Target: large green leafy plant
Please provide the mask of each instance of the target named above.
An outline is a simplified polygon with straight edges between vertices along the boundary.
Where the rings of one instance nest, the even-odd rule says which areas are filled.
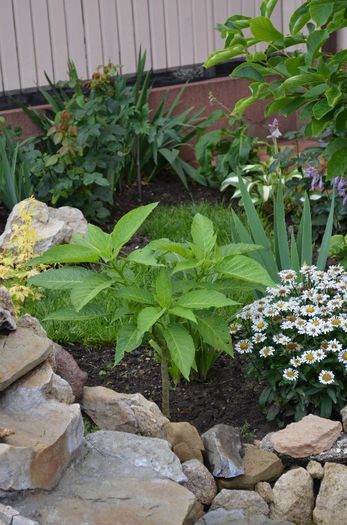
[[[108,301],[111,293],[118,310],[111,321],[117,324],[117,334],[115,362],[119,362],[126,352],[131,352],[147,341],[155,350],[161,362],[163,402],[164,413],[169,414],[169,367],[174,376],[181,374],[187,379],[200,362],[205,371],[210,361],[209,351],[232,353],[227,319],[216,312],[224,308],[234,309],[239,305],[228,296],[228,292],[239,282],[254,289],[272,285],[272,280],[259,263],[243,254],[256,250],[258,246],[241,244],[218,245],[212,222],[198,213],[192,221],[192,243],[174,243],[167,239],[154,240],[142,249],[137,249],[126,255],[121,254],[122,248],[131,238],[157,204],[151,204],[131,211],[119,220],[110,235],[95,226],[89,225],[87,234],[75,236],[74,243],[49,249],[44,255],[33,260],[32,264],[74,264],[70,266],[51,269],[30,279],[29,283],[50,289],[69,289],[73,309],[52,313],[48,318],[55,320],[87,319],[105,315],[104,311],[92,301],[101,293],[108,290]],[[204,344],[205,354],[201,355],[201,340]]]
[[[207,59],[205,66],[209,67],[237,56],[244,55],[246,61],[234,69],[231,76],[250,80],[250,96],[239,100],[234,107],[233,114],[238,115],[255,102],[263,99],[270,100],[265,112],[267,116],[277,112],[286,116],[298,110],[303,119],[307,119],[306,134],[310,136],[318,136],[330,127],[334,138],[329,144],[325,152],[328,159],[327,171],[330,178],[340,177],[346,173],[347,137],[346,118],[347,114],[346,97],[347,93],[346,74],[347,51],[343,50],[333,54],[324,51],[324,47],[333,33],[347,26],[346,0],[308,0],[295,10],[290,19],[288,34],[284,34],[275,27],[270,18],[279,0],[263,0],[260,7],[260,15],[254,18],[238,15],[231,16],[224,24],[219,25],[220,32],[225,41],[225,49],[214,53]],[[256,44],[265,44],[265,51],[253,51]]]

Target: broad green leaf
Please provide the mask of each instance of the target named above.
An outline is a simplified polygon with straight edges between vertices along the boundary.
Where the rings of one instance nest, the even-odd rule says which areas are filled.
[[[117,291],[117,297],[125,300],[130,301],[141,304],[153,304],[153,299],[150,293],[146,290],[133,286],[130,287],[122,288]]]
[[[172,360],[182,374],[185,379],[189,380],[190,373],[195,357],[195,348],[193,340],[188,331],[183,327],[179,325],[171,324],[162,331]]]
[[[183,307],[177,306],[170,308],[168,312],[173,315],[177,316],[195,323],[197,323],[197,320],[192,310]]]
[[[139,347],[142,341],[143,336],[139,334],[137,330],[136,325],[125,325],[120,327],[117,333],[116,349],[115,354],[114,365],[117,365],[123,358],[125,353],[130,352],[134,350]]]
[[[306,58],[306,64],[311,65],[313,64],[314,60],[317,56],[323,45],[329,37],[329,32],[326,30],[317,30],[310,33],[307,39],[307,50],[305,60]]]
[[[222,307],[238,305],[238,303],[228,298],[223,294],[217,291],[204,289],[205,290],[193,290],[182,296],[178,299],[176,305],[191,309],[207,309],[213,307],[219,308]]]
[[[29,263],[30,266],[34,266],[40,264],[74,263],[95,263],[99,262],[99,257],[94,251],[87,247],[71,244],[63,245],[53,247],[49,249],[41,256],[33,258]]]
[[[106,233],[100,228],[89,223],[86,235],[78,234],[73,235],[73,242],[78,245],[87,247],[96,252],[99,257],[108,262],[112,257],[112,250],[111,239],[110,235]]]
[[[225,257],[233,255],[239,255],[252,252],[263,249],[263,247],[259,245],[254,244],[240,243],[242,242],[238,243],[234,243],[226,245],[221,246],[220,249],[221,255]]]
[[[293,35],[297,34],[305,25],[310,20],[311,16],[308,6],[307,2],[304,3],[304,4],[294,11],[293,15],[291,17],[289,24],[290,33]]]
[[[269,42],[273,42],[282,38],[283,38],[283,34],[276,29],[273,25],[270,19],[265,16],[259,16],[252,19],[250,23],[250,27],[251,31],[255,38],[260,41]]]
[[[150,242],[148,246],[152,247],[156,250],[161,250],[165,252],[175,253],[183,257],[187,258],[192,257],[191,250],[187,248],[185,244],[172,242],[168,239],[158,239]]]
[[[242,113],[251,105],[258,100],[256,96],[250,96],[248,97],[242,98],[237,101],[232,111],[232,116],[238,115]]]
[[[187,271],[193,269],[195,269],[203,265],[204,261],[203,259],[198,260],[194,259],[190,259],[188,260],[184,260],[177,263],[173,271],[173,274],[177,273],[181,271]]]
[[[94,272],[93,275],[88,276],[81,282],[76,286],[72,288],[71,293],[71,301],[75,309],[79,311],[93,299],[102,291],[110,287],[114,283],[113,279],[108,278],[104,273],[98,273]]]
[[[150,250],[146,247],[141,249],[137,249],[133,251],[127,256],[127,260],[133,262],[147,266],[159,267],[163,265],[159,263],[158,263],[157,259],[154,254],[152,250]]]
[[[318,26],[321,26],[325,25],[333,12],[334,6],[334,2],[330,2],[326,3],[316,2],[318,3],[311,3],[310,8],[310,12],[312,19],[316,22]]]
[[[214,349],[222,351],[227,353],[232,356],[233,352],[231,343],[231,339],[228,326],[224,319],[215,315],[210,316],[198,316],[198,328],[199,332],[205,343],[212,347]]]
[[[333,194],[331,205],[327,222],[323,237],[319,251],[318,261],[317,262],[317,267],[323,271],[325,268],[329,253],[330,240],[332,235],[334,222],[335,202],[335,188]]]
[[[216,271],[221,274],[226,276],[229,278],[248,282],[264,286],[273,286],[274,282],[273,281],[264,267],[252,258],[240,255],[226,259],[216,266]]]
[[[143,334],[148,331],[150,331],[152,327],[160,318],[164,313],[166,309],[162,309],[153,307],[147,307],[139,312],[137,319],[137,328],[139,334]]]
[[[282,89],[287,92],[293,89],[302,88],[313,85],[323,83],[325,79],[323,76],[316,73],[303,73],[298,75],[293,76],[285,80],[282,85]]]
[[[94,272],[81,267],[63,267],[65,268],[54,269],[50,269],[34,276],[28,279],[28,283],[31,285],[39,286],[44,288],[53,290],[64,289],[70,289],[85,280],[86,276],[94,275]]]
[[[276,6],[278,2],[278,0],[262,0],[260,7],[260,11],[262,15],[263,16],[270,17]]]
[[[101,306],[93,304],[89,304],[79,311],[66,309],[61,309],[54,312],[45,317],[44,321],[84,321],[91,320],[102,317],[106,317],[106,312]]]
[[[226,49],[220,50],[213,53],[209,56],[203,65],[206,68],[208,68],[225,61],[238,56],[242,55],[245,51],[245,47],[242,45],[236,45]]]
[[[346,160],[347,156],[347,148],[345,147],[338,150],[333,153],[330,158],[327,164],[327,170],[328,178],[330,179],[343,176],[345,174],[347,166]]]
[[[204,258],[205,257],[210,254],[214,247],[216,242],[216,234],[214,233],[214,229],[212,221],[198,212],[194,217],[192,222],[191,229],[191,233],[193,241],[201,250]]]
[[[167,270],[162,269],[159,274],[156,280],[156,298],[159,304],[164,308],[169,307],[172,301],[172,285],[170,277]]]
[[[313,113],[314,117],[318,120],[322,119],[323,117],[331,111],[331,107],[328,103],[327,100],[321,99],[313,106]]]
[[[158,204],[158,202],[139,207],[131,211],[126,214],[117,222],[111,235],[113,244],[116,254],[118,253],[122,246],[126,244],[140,227],[153,210]]]

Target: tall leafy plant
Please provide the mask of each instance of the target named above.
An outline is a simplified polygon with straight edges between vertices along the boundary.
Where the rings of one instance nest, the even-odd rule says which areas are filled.
[[[211,351],[232,354],[227,318],[218,314],[218,309],[239,307],[237,303],[229,297],[227,291],[240,282],[253,288],[263,288],[274,283],[259,263],[244,255],[257,249],[255,245],[235,244],[219,246],[212,222],[198,213],[194,218],[191,230],[193,242],[175,243],[166,238],[153,241],[143,248],[135,250],[127,255],[121,255],[121,250],[156,206],[156,202],[131,211],[119,220],[110,235],[95,226],[89,224],[87,234],[75,236],[73,244],[50,248],[43,256],[33,259],[32,264],[55,264],[74,265],[51,269],[30,279],[29,283],[49,289],[69,289],[73,309],[54,312],[47,319],[59,320],[88,319],[106,315],[93,300],[107,289],[109,301],[111,295],[118,309],[111,322],[117,323],[117,335],[115,359],[116,365],[129,352],[148,342],[154,349],[161,363],[163,403],[163,411],[169,415],[170,368],[172,376],[181,375],[188,380],[192,369],[196,370],[200,361],[205,366],[209,358],[201,358],[201,340]]]
[[[346,121],[347,111],[346,101],[347,94],[346,73],[347,51],[343,50],[332,54],[323,50],[331,35],[347,26],[347,4],[345,0],[307,0],[294,11],[289,22],[289,34],[282,34],[270,19],[279,0],[262,0],[260,7],[260,15],[253,18],[241,15],[232,15],[225,23],[218,26],[225,43],[225,48],[212,54],[205,62],[205,66],[209,67],[237,56],[244,55],[247,60],[233,70],[231,76],[250,80],[250,96],[239,100],[233,110],[234,115],[238,115],[251,105],[260,100],[270,101],[265,112],[267,116],[277,112],[286,116],[298,110],[302,118],[308,122],[305,131],[307,136],[318,136],[327,129],[331,129],[334,139],[329,144],[325,152],[328,159],[327,171],[330,179],[346,175],[347,135]],[[254,46],[260,44],[265,46],[265,51],[254,51]]]

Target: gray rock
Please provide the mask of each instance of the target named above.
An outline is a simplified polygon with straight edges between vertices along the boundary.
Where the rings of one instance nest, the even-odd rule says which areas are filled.
[[[6,287],[2,286],[0,286],[0,307],[4,308],[4,309],[9,311],[13,317],[15,314],[15,309],[10,292],[9,291]]]
[[[259,494],[255,492],[246,490],[233,490],[223,489],[214,499],[211,506],[211,510],[222,508],[228,511],[235,510],[240,510],[244,511],[246,517],[253,516],[258,514],[268,516],[269,512],[269,508],[265,501],[261,498]]]
[[[206,453],[207,464],[211,471],[214,477],[223,478],[233,478],[241,475],[245,472],[241,453],[242,449],[240,433],[238,429],[229,425],[219,424],[213,427],[203,434],[202,437]]]
[[[31,227],[35,232],[37,239],[34,248],[34,252],[38,254],[42,254],[49,248],[60,244],[69,243],[74,233],[79,233],[84,234],[87,230],[87,222],[80,210],[71,207],[51,208],[42,202],[31,199],[27,199],[15,205],[11,212],[7,221],[4,232],[0,237],[0,249],[16,251],[17,247],[11,241],[15,226],[21,224],[23,211],[30,210],[32,217],[32,222]]]
[[[340,412],[342,418],[343,428],[344,432],[347,432],[347,406],[345,406]]]
[[[324,475],[316,502],[315,508],[313,514],[315,525],[344,525],[347,521],[347,466],[330,463],[326,463],[324,469]]]
[[[0,520],[2,520],[5,524],[6,525],[11,525],[14,516],[19,515],[18,511],[12,507],[8,505],[4,505],[0,503]]]
[[[30,519],[23,516],[18,515],[14,517],[11,525],[41,525],[36,521],[34,521]]]
[[[202,505],[197,502],[195,496],[185,488],[168,478],[170,477],[181,480],[184,476],[179,461],[171,451],[167,442],[156,438],[149,438],[118,432],[96,432],[88,437],[86,445],[77,461],[67,469],[57,488],[52,491],[18,494],[13,503],[20,514],[36,520],[42,525],[166,525],[193,525],[202,515]]]
[[[14,317],[12,315],[9,310],[0,307],[0,331],[15,331],[16,329],[16,321]]]
[[[213,477],[206,467],[197,459],[192,459],[182,464],[183,471],[188,481],[182,484],[195,495],[198,501],[204,505],[210,505],[217,493],[217,488],[216,483]]]
[[[30,329],[37,335],[41,337],[47,337],[47,333],[46,332],[37,318],[34,317],[29,314],[25,314],[17,320],[17,327],[25,328]]]
[[[293,525],[293,522],[284,521],[272,520],[263,515],[258,515],[246,517],[244,511],[238,510],[227,511],[221,508],[216,510],[209,512],[202,517],[195,525]]]
[[[320,480],[322,479],[324,475],[324,471],[323,467],[319,462],[312,460],[308,463],[306,469],[309,473],[313,479],[317,479]]]

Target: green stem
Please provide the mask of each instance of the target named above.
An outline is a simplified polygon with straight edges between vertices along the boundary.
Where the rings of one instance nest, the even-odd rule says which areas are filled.
[[[170,416],[170,382],[168,366],[168,350],[166,346],[162,344],[161,361],[161,370],[162,392],[162,411],[165,416],[169,418]]]

